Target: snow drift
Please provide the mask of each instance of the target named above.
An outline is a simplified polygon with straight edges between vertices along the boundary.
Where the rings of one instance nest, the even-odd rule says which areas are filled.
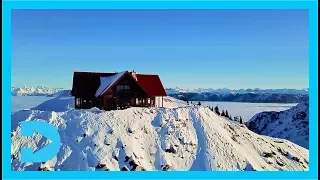
[[[258,135],[248,129],[243,125],[229,121],[217,115],[208,108],[189,106],[180,101],[167,97],[164,104],[167,108],[130,108],[125,110],[105,111],[94,108],[88,110],[58,109],[63,111],[53,111],[48,107],[54,107],[55,102],[60,106],[67,102],[73,102],[72,97],[67,101],[59,98],[53,99],[50,103],[46,102],[38,107],[31,110],[20,111],[12,115],[12,140],[12,170],[54,170],[59,171],[76,170],[96,171],[121,170],[125,171],[152,170],[237,170],[243,171],[266,170],[309,170],[308,150],[293,143],[285,140]],[[61,147],[59,153],[52,160],[41,163],[22,163],[18,161],[20,157],[19,151],[21,147],[32,147],[38,150],[49,142],[36,133],[32,138],[20,137],[20,120],[27,120],[46,121],[58,128],[61,138]]]
[[[246,123],[249,129],[259,134],[280,138],[286,139],[308,149],[309,147],[309,103],[310,102],[306,101],[295,106],[287,110],[279,112],[265,112],[259,113],[252,117],[253,118]]]

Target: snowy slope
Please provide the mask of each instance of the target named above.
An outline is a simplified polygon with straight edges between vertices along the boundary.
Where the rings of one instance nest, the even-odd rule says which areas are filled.
[[[49,97],[57,97],[55,98],[64,97],[71,97],[72,95],[71,94],[71,90],[61,90],[53,94],[47,95]]]
[[[54,94],[58,92],[59,91],[64,90],[61,88],[49,88],[41,86],[37,86],[39,87],[11,87],[11,95],[14,96],[45,96]]]
[[[59,107],[63,105],[61,98],[57,98],[48,105],[43,104],[32,110],[20,111],[12,115],[12,170],[19,170],[64,170],[193,170],[243,170],[247,171],[258,170],[309,170],[308,161],[309,151],[288,141],[259,135],[249,130],[243,125],[231,122],[217,115],[207,108],[201,107],[188,106],[183,102],[170,98],[166,98],[164,103],[167,108],[131,108],[124,110],[104,111],[94,108],[87,110],[77,110],[70,108],[66,108],[59,112],[50,111],[48,106],[53,107]],[[17,160],[19,156],[19,150],[22,146],[41,147],[48,143],[45,139],[36,134],[32,141],[20,136],[20,129],[19,122],[24,119],[29,120],[42,119],[52,124],[59,129],[62,145],[60,151],[56,157],[51,160],[41,164],[21,163]],[[73,102],[70,97],[68,102]],[[69,107],[65,103],[64,107]]]
[[[42,103],[39,105],[35,107],[31,108],[32,110],[49,111],[62,112],[67,111],[71,109],[74,109],[74,97],[60,97],[62,98],[57,98],[51,99]]]
[[[309,145],[309,101],[301,103],[285,111],[277,112],[264,112],[256,114],[247,124],[248,128],[255,132],[259,134],[280,138],[286,139],[308,149]]]
[[[175,98],[169,96],[165,96],[167,97],[164,97],[164,101],[163,106],[166,108],[171,108],[184,107],[188,106],[186,102],[181,100],[179,100]]]

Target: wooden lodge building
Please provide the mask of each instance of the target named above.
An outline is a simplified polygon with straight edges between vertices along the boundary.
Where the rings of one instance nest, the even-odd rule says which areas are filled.
[[[85,72],[74,72],[73,81],[73,85],[71,93],[75,98],[75,109],[88,109],[94,107],[96,107],[100,109],[109,110],[123,109],[129,107],[163,107],[163,96],[167,96],[164,88],[158,75],[141,74],[137,74],[133,71],[131,72],[126,71],[118,73],[107,73]]]

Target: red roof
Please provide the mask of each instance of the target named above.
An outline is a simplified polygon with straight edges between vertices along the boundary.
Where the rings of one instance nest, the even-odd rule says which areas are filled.
[[[152,75],[140,74],[136,74],[138,82],[144,89],[149,95],[150,96],[167,96],[167,95],[164,88],[158,75]]]
[[[89,96],[87,97],[95,96],[96,92],[100,86],[101,84],[101,77],[108,77],[114,75],[118,73],[107,73],[85,72],[74,72],[73,82],[72,93],[73,96]],[[164,88],[158,75],[138,74],[136,74],[137,80],[137,82],[148,95],[152,97],[153,96],[167,96],[167,95]]]

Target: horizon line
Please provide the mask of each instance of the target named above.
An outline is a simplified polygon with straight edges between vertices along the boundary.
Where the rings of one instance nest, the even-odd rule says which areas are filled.
[[[224,88],[192,88],[188,88],[173,87],[163,88],[165,89],[172,89],[191,90],[196,90],[201,89],[206,90],[210,89],[211,90],[235,90],[233,91],[240,90],[309,90],[309,87],[303,88],[270,88],[266,89],[262,88],[245,88],[233,89],[224,87]],[[37,88],[41,87],[44,88],[59,89],[68,90],[69,88],[58,87],[54,87],[42,86],[41,85],[37,86],[28,86],[24,85],[22,86],[11,86],[11,88]]]

